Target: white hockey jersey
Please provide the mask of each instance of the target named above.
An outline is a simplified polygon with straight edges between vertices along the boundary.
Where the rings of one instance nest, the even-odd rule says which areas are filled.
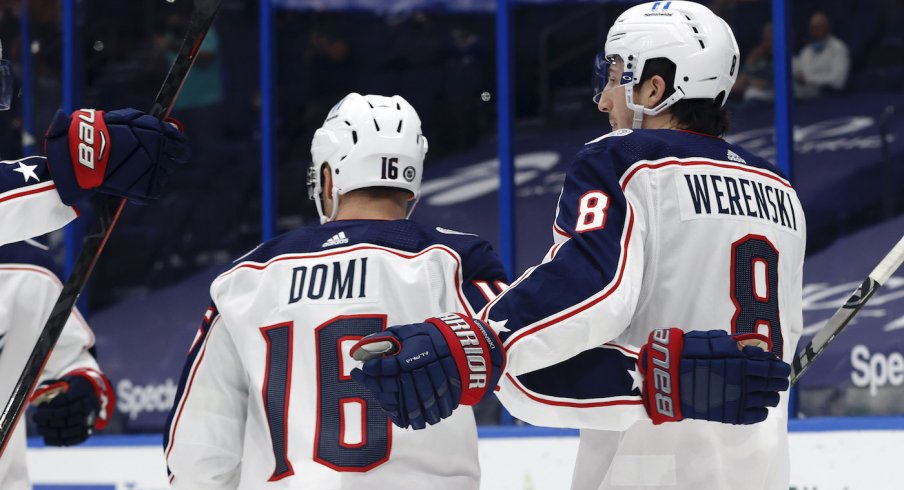
[[[476,236],[421,226],[408,220],[382,221],[349,220],[297,230],[267,242],[239,260],[211,284],[212,303],[190,352],[166,434],[165,449],[173,489],[389,489],[410,487],[412,483],[435,490],[478,489],[477,431],[472,410],[463,406],[445,422],[420,431],[400,429],[392,424],[374,396],[349,377],[356,364],[348,353],[355,341],[392,325],[410,323],[448,311],[474,312],[498,293],[506,274],[489,244]]]
[[[78,216],[75,208],[63,204],[50,177],[45,158],[40,156],[35,156],[11,161],[0,161],[0,245],[14,242],[41,235],[61,227]]]
[[[55,273],[52,260],[45,247],[31,240],[0,246],[0,306],[0,396],[5,404],[11,393],[62,288],[62,282]],[[39,378],[39,382],[62,377],[75,371],[87,370],[90,376],[100,372],[96,360],[89,351],[94,344],[94,336],[84,319],[76,309],[71,315]],[[27,473],[25,424],[20,418],[8,443],[0,455],[0,490],[31,490],[31,485]],[[104,426],[113,411],[111,391],[102,417]]]
[[[554,227],[555,243],[541,265],[530,269],[481,313],[499,332],[507,351],[507,372],[496,395],[516,417],[538,425],[584,428],[573,486],[575,490],[606,488],[769,489],[788,488],[787,392],[765,422],[751,426],[735,426],[692,420],[653,426],[643,410],[636,367],[637,349],[653,329],[676,327],[685,330],[723,329],[735,333],[761,332],[771,338],[775,354],[790,362],[802,329],[801,291],[806,222],[797,194],[770,163],[719,138],[678,130],[619,130],[587,144],[567,172]]]

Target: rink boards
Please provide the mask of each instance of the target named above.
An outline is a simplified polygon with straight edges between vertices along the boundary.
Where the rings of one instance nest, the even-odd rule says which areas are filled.
[[[791,449],[792,488],[826,490],[847,488],[896,489],[892,472],[898,463],[896,456],[904,443],[904,417],[876,417],[872,418],[836,418],[814,419],[792,422]],[[97,436],[84,446],[73,448],[45,448],[36,440],[30,440],[29,467],[37,490],[154,490],[168,488],[159,435],[137,436]],[[576,431],[527,427],[492,427],[480,429],[480,458],[483,476],[481,488],[487,490],[559,490],[568,487],[578,440]]]

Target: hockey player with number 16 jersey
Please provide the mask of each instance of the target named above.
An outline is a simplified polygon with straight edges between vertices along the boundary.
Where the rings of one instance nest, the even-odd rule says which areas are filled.
[[[392,324],[410,322],[446,311],[475,312],[504,288],[505,272],[488,243],[474,235],[420,225],[406,219],[419,195],[427,142],[414,109],[401,97],[362,96],[353,92],[335,106],[313,138],[310,183],[323,226],[295,230],[267,242],[241,258],[211,284],[212,303],[189,354],[167,432],[166,455],[173,488],[190,490],[279,488],[316,489],[406,488],[413,482],[434,490],[478,489],[479,483],[476,424],[471,409],[451,411],[455,407],[437,399],[439,411],[448,421],[419,432],[394,426],[373,395],[351,379],[350,373],[356,364],[348,353],[355,342]],[[430,373],[438,382],[447,379],[443,370]],[[461,388],[436,385],[447,393]]]

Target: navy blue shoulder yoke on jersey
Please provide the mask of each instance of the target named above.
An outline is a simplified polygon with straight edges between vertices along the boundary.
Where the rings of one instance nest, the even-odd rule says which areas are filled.
[[[496,253],[487,241],[476,235],[439,228],[434,228],[408,220],[337,220],[318,226],[300,228],[286,233],[266,242],[236,261],[263,263],[283,254],[314,253],[344,247],[368,244],[408,252],[418,252],[437,245],[449,248],[456,252],[462,260],[463,289],[470,304],[476,311],[500,293],[508,281],[505,271]]]
[[[781,177],[786,178],[779,168],[762,158],[742,148],[717,137],[683,130],[661,129],[641,129],[637,130],[621,130],[610,133],[588,143],[577,154],[578,159],[604,163],[614,166],[616,173],[620,178],[630,166],[640,161],[653,161],[671,158],[682,159],[701,158],[722,161],[729,161],[744,165],[769,171]]]
[[[59,278],[63,282],[62,271],[54,260],[47,247],[33,240],[26,240],[0,246],[0,264],[27,264],[37,266],[49,270]]]

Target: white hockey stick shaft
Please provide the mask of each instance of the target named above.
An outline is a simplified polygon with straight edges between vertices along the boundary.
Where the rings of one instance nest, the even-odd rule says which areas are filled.
[[[828,345],[835,338],[866,303],[880,286],[884,284],[904,261],[904,235],[898,242],[840,308],[814,337],[793,359],[792,364],[791,384],[794,384],[818,356],[822,354]]]

